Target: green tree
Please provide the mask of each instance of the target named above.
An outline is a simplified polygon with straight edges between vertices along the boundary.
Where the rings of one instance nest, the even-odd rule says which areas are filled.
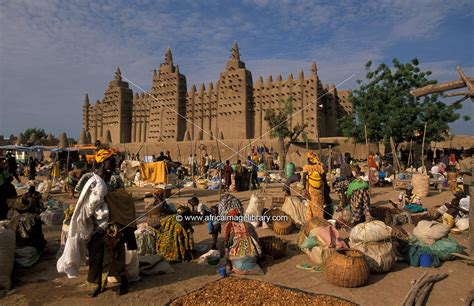
[[[47,135],[44,129],[38,128],[27,128],[23,133],[24,136],[26,140],[30,139],[31,135],[35,133],[36,139],[40,139],[44,137],[47,137]]]
[[[279,110],[271,109],[267,109],[264,118],[268,123],[271,130],[270,136],[278,138],[280,166],[283,171],[286,165],[286,158],[290,145],[297,140],[307,126],[307,124],[302,125],[298,124],[292,128],[290,123],[293,112],[293,97],[289,96],[285,101],[280,101]]]
[[[396,144],[408,140],[419,141],[423,136],[424,124],[427,123],[426,142],[444,140],[449,131],[449,123],[456,121],[460,116],[455,110],[463,106],[456,106],[448,105],[438,100],[439,94],[433,94],[420,98],[413,97],[408,91],[431,84],[435,84],[438,82],[429,78],[431,71],[421,71],[418,59],[414,58],[411,62],[404,64],[395,59],[392,60],[393,69],[382,62],[374,71],[370,60],[366,65],[366,82],[358,80],[359,88],[353,91],[349,99],[353,106],[353,114],[338,120],[338,128],[346,137],[353,137],[359,141],[363,141],[365,137],[364,127],[367,126],[368,141],[388,141],[391,136]]]

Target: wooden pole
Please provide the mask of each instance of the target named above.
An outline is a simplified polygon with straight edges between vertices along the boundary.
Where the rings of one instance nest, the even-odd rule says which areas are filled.
[[[369,182],[368,187],[369,185],[369,195],[371,191],[370,173],[371,171],[369,161],[369,147],[367,131],[367,125],[364,126],[365,136],[366,147],[367,159],[368,173]]]
[[[316,131],[318,144],[319,156],[320,160],[322,160],[322,151],[320,139],[319,126],[319,122],[316,126]]]
[[[329,150],[328,165],[328,172],[331,173],[332,167],[332,145],[329,145]]]
[[[427,172],[425,168],[424,159],[425,159],[424,156],[425,141],[427,126],[427,122],[425,122],[424,129],[423,137],[422,142],[422,149],[421,153],[422,165],[422,172],[425,173]]]
[[[219,202],[221,199],[221,193],[222,187],[221,189],[222,181],[222,169],[218,169],[219,171],[219,187],[218,191],[219,197]],[[219,159],[219,163],[222,164],[221,154],[219,146],[219,143],[216,138],[216,146],[218,154]]]
[[[66,173],[70,172],[69,171],[69,167],[70,155],[70,148],[68,145],[67,151],[68,149],[67,154],[66,169]]]
[[[192,142],[191,143],[191,177],[193,181],[194,179],[194,149],[193,151],[194,147],[194,146]]]
[[[412,162],[413,162],[412,159],[413,159],[412,154],[412,148],[413,140],[410,140],[409,153],[407,168],[410,167]]]

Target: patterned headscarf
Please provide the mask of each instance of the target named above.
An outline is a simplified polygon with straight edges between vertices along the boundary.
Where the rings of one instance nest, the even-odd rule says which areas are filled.
[[[102,163],[106,161],[108,159],[114,155],[114,153],[112,150],[106,149],[100,149],[95,155],[95,161],[98,163]]]

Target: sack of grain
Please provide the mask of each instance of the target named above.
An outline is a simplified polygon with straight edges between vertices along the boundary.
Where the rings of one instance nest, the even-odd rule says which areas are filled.
[[[412,178],[411,183],[413,186],[413,193],[421,197],[425,197],[428,196],[429,192],[429,176],[419,173],[415,173],[417,174],[413,174]]]
[[[379,242],[389,240],[391,236],[392,232],[392,228],[388,226],[382,221],[375,220],[369,222],[361,223],[356,226],[351,230],[350,235],[350,239],[351,243],[366,242],[364,243],[373,242]]]
[[[419,222],[413,231],[413,234],[416,238],[425,243],[430,245],[440,239],[444,238],[449,234],[450,228],[445,225],[435,221],[429,221],[423,220]]]
[[[354,243],[350,242],[350,246],[352,249],[356,249],[364,253],[366,261],[368,265],[371,272],[376,273],[381,273],[390,271],[396,261],[396,256],[392,242],[372,242],[368,243],[360,242]]]
[[[258,217],[262,216],[262,212],[264,207],[264,203],[263,199],[259,197],[256,194],[252,194],[249,201],[249,204],[245,212],[246,217],[247,216],[254,216]],[[254,227],[256,227],[260,226],[261,221],[254,221],[250,222]]]

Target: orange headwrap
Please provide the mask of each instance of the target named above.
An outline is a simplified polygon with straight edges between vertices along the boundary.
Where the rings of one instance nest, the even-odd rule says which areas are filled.
[[[320,161],[318,157],[314,152],[311,151],[306,154],[306,155],[309,161],[315,164],[319,163]]]

